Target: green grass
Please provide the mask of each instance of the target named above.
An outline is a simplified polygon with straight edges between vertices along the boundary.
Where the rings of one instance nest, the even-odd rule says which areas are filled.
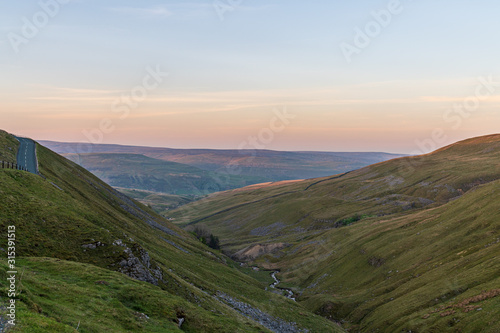
[[[423,320],[424,315],[454,299],[458,300],[500,287],[500,260],[497,256],[500,250],[499,235],[500,203],[498,199],[500,185],[498,181],[484,186],[462,198],[438,208],[408,216],[359,222],[345,229],[332,230],[314,239],[317,243],[313,249],[302,248],[295,256],[288,257],[281,263],[285,281],[294,285],[302,294],[302,302],[317,312],[348,320],[364,331],[374,327],[386,332],[400,331],[409,322],[413,322],[404,329],[420,331],[427,331],[443,319],[439,313]],[[460,328],[465,332],[486,331],[487,324],[500,314],[494,307],[487,308],[489,303],[498,304],[499,298],[477,303],[487,311],[460,314],[461,322],[440,331],[445,331]],[[327,304],[335,304],[328,311],[322,310]],[[490,332],[496,332],[500,327],[493,325]],[[474,314],[474,320],[468,318]]]
[[[133,332],[138,331],[151,332],[172,330],[172,307],[179,305],[190,319],[184,329],[193,332],[268,332],[265,328],[240,313],[215,297],[220,292],[273,316],[316,332],[342,331],[337,326],[297,304],[265,290],[267,285],[241,272],[237,264],[219,252],[209,249],[189,234],[158,215],[151,209],[124,196],[82,168],[41,146],[36,146],[42,177],[18,170],[0,170],[0,230],[6,230],[6,225],[16,225],[16,251],[21,258],[18,266],[24,270],[22,301],[19,308],[20,331],[35,332],[73,331],[79,320],[87,332]],[[163,274],[157,286],[133,280],[118,272],[122,260],[129,258],[119,240],[146,265],[144,257],[148,253],[151,275],[155,269]],[[147,324],[135,319],[133,311],[145,313],[152,318]],[[0,250],[2,267],[5,272],[5,253]],[[110,282],[110,286],[94,284],[101,280]],[[0,247],[5,249],[6,237],[1,237]],[[101,244],[93,249],[88,246],[92,244]]]
[[[26,258],[18,261],[18,269],[23,272],[22,280],[19,284],[21,306],[20,310],[19,325],[11,332],[32,332],[34,328],[49,325],[39,332],[46,332],[50,326],[57,327],[58,331],[76,332],[75,328],[80,324],[78,332],[181,332],[177,324],[179,316],[186,319],[181,331],[190,332],[235,332],[260,331],[256,325],[242,318],[240,322],[224,317],[229,313],[202,309],[180,297],[144,282],[133,280],[119,273],[89,265],[49,258]],[[1,274],[3,288],[6,267],[2,265]],[[53,321],[48,321],[47,315],[51,317]],[[27,313],[28,307],[31,311]]]
[[[284,185],[245,189],[216,194],[182,207],[171,214],[179,225],[202,223],[220,237],[224,250],[233,253],[250,245],[282,242],[289,245],[278,254],[267,254],[250,263],[264,268],[281,270],[279,278],[299,296],[298,301],[310,310],[329,318],[341,321],[354,331],[398,332],[402,331],[431,332],[500,332],[496,318],[500,317],[499,296],[477,302],[477,306],[483,309],[440,316],[446,311],[433,312],[436,308],[500,288],[500,223],[500,134],[463,141],[425,156],[399,159],[370,166],[347,174]],[[345,222],[346,226],[335,228],[338,221]]]
[[[0,161],[15,163],[17,162],[17,153],[19,142],[15,138],[4,131],[0,130]]]

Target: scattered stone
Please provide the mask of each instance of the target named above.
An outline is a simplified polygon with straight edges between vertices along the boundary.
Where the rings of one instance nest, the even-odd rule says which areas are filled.
[[[98,241],[98,242],[93,243],[89,244],[82,245],[81,247],[87,249],[96,249],[97,247],[101,247],[106,245],[103,243]]]
[[[154,285],[158,285],[159,281],[163,281],[163,273],[160,267],[152,268],[151,260],[148,252],[136,244],[135,251],[134,251],[125,245],[119,245],[126,247],[123,251],[126,257],[118,263],[119,268],[118,271],[134,279],[150,283]]]
[[[146,321],[150,319],[146,314],[138,312],[135,312],[134,314],[137,318],[138,319],[144,321]]]
[[[384,258],[372,257],[368,260],[368,262],[369,264],[374,267],[378,267],[377,268],[381,266],[385,263],[385,259]]]
[[[298,329],[296,322],[287,322],[279,318],[275,318],[264,312],[259,309],[255,308],[248,304],[237,300],[222,292],[218,292],[216,296],[217,298],[230,306],[234,309],[238,311],[246,317],[255,321],[267,328],[273,332],[278,333],[308,333],[308,330]]]
[[[126,247],[126,246],[121,239],[117,239],[119,240],[115,240],[113,243],[113,245],[117,246]]]

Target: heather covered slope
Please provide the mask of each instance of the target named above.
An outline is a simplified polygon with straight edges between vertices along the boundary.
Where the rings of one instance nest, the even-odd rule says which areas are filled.
[[[229,176],[207,171],[188,165],[151,158],[140,154],[106,153],[98,154],[67,154],[66,157],[88,170],[108,184],[114,187],[149,191],[183,196],[187,195],[194,196],[200,196],[215,192],[238,188],[264,181],[265,177],[235,176]]]
[[[354,331],[412,332],[500,332],[498,324],[500,293],[500,134],[463,141],[424,156],[397,159],[336,176],[287,184],[268,184],[217,194],[181,208],[172,215],[179,224],[204,224],[221,238],[225,250],[250,264],[281,270],[280,276],[287,286],[294,290],[300,303],[319,314],[343,322]]]
[[[173,332],[177,331],[198,332],[257,332],[342,331],[339,327],[325,319],[311,313],[293,301],[265,290],[268,285],[269,274],[263,271],[258,281],[243,273],[238,265],[223,255],[206,247],[191,235],[171,224],[146,207],[119,193],[77,165],[41,146],[37,146],[40,171],[45,178],[16,170],[0,170],[0,220],[2,231],[9,225],[16,225],[18,268],[25,276],[19,281],[18,324],[13,331],[54,332],[74,332],[78,325],[80,332]],[[5,255],[3,249],[0,270],[2,300],[6,300]],[[182,327],[178,328],[179,319],[184,319]],[[5,236],[0,247],[5,249]]]
[[[290,241],[346,224],[358,218],[370,218],[395,214],[405,214],[419,209],[436,207],[461,196],[474,187],[500,178],[500,135],[496,135],[463,141],[427,155],[397,159],[372,165],[361,169],[335,176],[289,183],[273,183],[214,194],[207,198],[190,204],[171,213],[177,224],[202,223],[224,238],[239,240],[228,245],[235,243],[247,244],[272,238]]]
[[[160,160],[178,163],[198,168],[207,171],[215,172],[227,175],[249,177],[263,181],[274,181],[320,177],[356,169],[368,165],[402,156],[403,155],[373,152],[293,152],[251,149],[235,150],[189,149],[178,149],[147,147],[114,145],[106,144],[89,144],[67,143],[48,141],[40,141],[44,145],[60,154],[113,153],[137,154]],[[222,178],[222,184],[228,181]]]

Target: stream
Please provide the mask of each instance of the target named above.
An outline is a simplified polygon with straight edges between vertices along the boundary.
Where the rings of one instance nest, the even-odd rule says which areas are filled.
[[[286,292],[287,294],[287,296],[286,297],[294,301],[296,301],[294,294],[292,290],[286,288],[282,288],[278,287],[281,281],[276,277],[276,274],[280,272],[278,271],[276,271],[271,274],[271,277],[276,281],[269,286],[274,289],[278,289]]]

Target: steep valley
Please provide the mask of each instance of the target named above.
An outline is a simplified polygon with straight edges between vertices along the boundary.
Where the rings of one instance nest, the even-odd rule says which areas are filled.
[[[2,230],[7,231],[7,226],[15,226],[16,235],[17,303],[17,323],[9,332],[104,332],[270,332],[343,331],[338,325],[310,312],[300,305],[282,296],[266,291],[271,279],[267,272],[252,278],[236,263],[219,252],[206,247],[192,235],[173,225],[150,209],[136,202],[110,187],[79,166],[41,146],[36,146],[41,176],[18,170],[0,169],[0,222]],[[0,326],[5,328],[8,275],[6,237],[2,237],[1,244],[0,280],[2,301],[0,307]],[[13,143],[12,137],[3,132],[0,147],[8,146]]]
[[[316,313],[343,323],[345,327],[354,331],[404,332],[498,332],[500,278],[500,134],[463,141],[423,156],[403,158],[377,164],[348,173],[330,177],[287,184],[271,184],[215,194],[205,199],[180,208],[171,215],[179,225],[203,224],[221,238],[224,251],[251,266],[279,270],[283,286],[294,290],[298,302]]]

